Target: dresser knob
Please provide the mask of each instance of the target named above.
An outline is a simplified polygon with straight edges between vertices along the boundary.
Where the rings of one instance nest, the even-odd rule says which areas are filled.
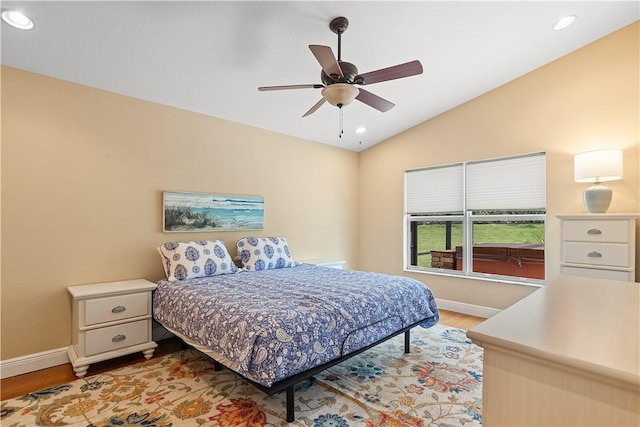
[[[590,257],[597,258],[602,257],[602,254],[598,252],[594,251],[589,253],[588,252],[588,257]]]
[[[118,334],[120,335],[117,335],[112,338],[112,342],[120,342],[125,340],[126,338],[126,336],[122,334]]]
[[[122,306],[117,306],[112,309],[112,313],[121,313],[125,311],[126,309],[126,307]]]
[[[602,231],[598,229],[589,229],[587,232],[587,234],[592,235],[598,235],[602,234]]]

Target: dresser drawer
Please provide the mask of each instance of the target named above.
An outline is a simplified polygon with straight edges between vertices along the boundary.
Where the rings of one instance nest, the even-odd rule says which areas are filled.
[[[84,332],[85,336],[85,356],[96,354],[144,343],[150,340],[149,333],[149,325],[150,320],[142,320],[134,322],[97,329]]]
[[[607,266],[626,267],[630,267],[629,250],[629,245],[625,244],[593,243],[571,242],[564,242],[564,261],[568,263],[575,263],[597,265]]]
[[[85,307],[85,319],[84,326],[88,326],[106,322],[115,321],[140,316],[149,315],[149,304],[150,292],[138,293],[91,299],[84,301]]]
[[[632,272],[630,271],[612,270],[588,268],[570,267],[562,267],[562,273],[567,275],[602,279],[624,281],[633,281]]]
[[[564,241],[571,241],[600,242],[618,242],[623,243],[627,242],[629,237],[628,222],[623,220],[619,221],[609,220],[611,221],[583,220],[568,220],[564,222]]]

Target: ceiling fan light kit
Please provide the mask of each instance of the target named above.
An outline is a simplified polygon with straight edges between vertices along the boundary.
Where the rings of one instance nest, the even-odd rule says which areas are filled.
[[[321,92],[323,97],[332,105],[341,108],[351,103],[359,94],[359,89],[346,83],[337,83],[324,87]]]
[[[385,112],[393,108],[395,104],[361,88],[354,85],[362,86],[417,75],[423,72],[421,63],[417,60],[365,73],[359,75],[357,67],[353,64],[342,60],[341,37],[348,27],[349,23],[346,17],[337,17],[330,22],[329,29],[338,35],[338,53],[337,60],[330,47],[319,45],[309,45],[309,48],[321,66],[321,84],[305,84],[259,87],[258,90],[263,91],[311,88],[316,89],[322,88],[322,98],[303,115],[303,118],[313,113],[326,102],[341,109],[355,99],[381,112]]]

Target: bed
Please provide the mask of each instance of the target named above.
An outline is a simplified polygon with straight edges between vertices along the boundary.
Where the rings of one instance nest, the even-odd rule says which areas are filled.
[[[271,253],[272,263],[246,259],[241,270],[220,261],[215,273],[177,279],[171,275],[171,264],[175,264],[173,254],[163,254],[168,279],[159,282],[153,298],[153,313],[155,320],[186,342],[214,359],[217,369],[222,364],[248,380],[264,392],[271,394],[286,391],[287,421],[294,421],[294,385],[331,366],[401,333],[405,334],[405,352],[409,351],[410,329],[417,326],[430,327],[438,322],[439,314],[433,295],[425,285],[413,279],[374,273],[345,270],[293,263],[290,256],[277,258],[277,247]],[[252,246],[252,251],[264,255],[264,248],[257,250]],[[241,255],[246,243],[237,247]],[[183,270],[194,271],[191,265]],[[226,268],[228,273],[219,273]]]

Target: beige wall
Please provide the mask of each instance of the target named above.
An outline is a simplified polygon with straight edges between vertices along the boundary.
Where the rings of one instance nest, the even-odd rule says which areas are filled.
[[[224,239],[231,250],[236,239],[249,233],[236,232],[163,234],[161,230],[162,190],[261,195],[265,197],[265,230],[254,234],[287,236],[295,259],[328,257],[347,260],[347,267],[402,275],[402,190],[404,169],[536,151],[548,152],[548,203],[547,256],[550,278],[558,274],[559,224],[553,214],[584,212],[580,197],[584,185],[573,183],[572,154],[602,147],[624,148],[625,180],[610,183],[615,193],[610,212],[640,212],[640,191],[638,23],[610,36],[359,154],[217,119],[8,68],[2,67],[2,245],[1,282],[2,360],[67,346],[70,342],[70,305],[66,290],[67,285],[141,277],[156,281],[163,273],[155,248],[165,240]],[[407,274],[430,285],[438,298],[503,309],[536,288],[412,273]]]
[[[403,172],[408,169],[472,160],[543,151],[547,153],[547,207],[546,254],[548,279],[559,275],[560,239],[560,224],[555,215],[561,213],[585,213],[580,194],[586,185],[573,183],[573,155],[580,152],[603,148],[619,148],[624,150],[624,179],[606,184],[615,191],[609,212],[640,212],[640,153],[639,26],[637,22],[632,25],[392,138],[360,154],[360,268],[410,276],[428,284],[439,298],[501,309],[507,307],[537,289],[533,287],[403,272]]]
[[[164,273],[155,247],[168,240],[223,239],[234,256],[236,239],[248,235],[274,235],[287,237],[294,259],[331,258],[346,259],[350,268],[357,257],[357,153],[282,135],[4,67],[2,73],[2,360],[63,347],[70,343],[70,302],[65,288],[70,285],[143,277],[156,282]],[[163,190],[256,195],[265,196],[265,227],[263,231],[165,234],[161,231]]]

